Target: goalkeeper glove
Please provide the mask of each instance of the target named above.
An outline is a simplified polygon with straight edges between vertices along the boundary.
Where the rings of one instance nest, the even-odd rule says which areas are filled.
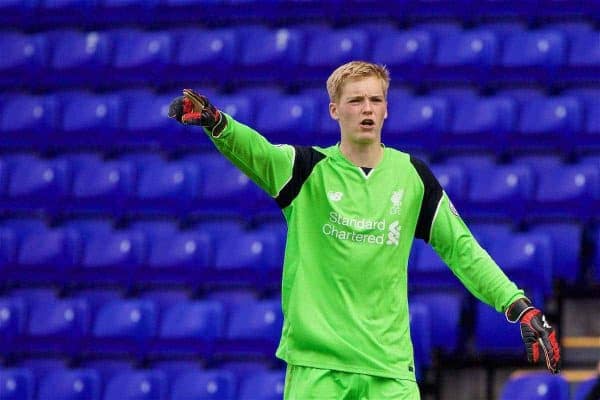
[[[520,322],[521,335],[526,348],[528,361],[531,363],[537,363],[543,356],[548,370],[555,374],[559,372],[560,352],[555,330],[547,323],[546,318],[540,310],[534,307],[530,301],[526,298],[520,298],[511,304],[506,311],[506,316],[509,321],[513,323]]]
[[[204,127],[209,130],[213,137],[218,137],[227,124],[227,120],[217,108],[211,104],[207,97],[199,94],[190,89],[183,89],[183,96],[178,97],[171,102],[168,116],[184,124],[197,125]]]

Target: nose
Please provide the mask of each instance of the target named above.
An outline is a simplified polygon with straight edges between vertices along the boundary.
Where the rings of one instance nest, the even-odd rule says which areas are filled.
[[[362,112],[366,114],[371,114],[373,111],[372,105],[370,101],[368,99],[366,100],[365,100]]]

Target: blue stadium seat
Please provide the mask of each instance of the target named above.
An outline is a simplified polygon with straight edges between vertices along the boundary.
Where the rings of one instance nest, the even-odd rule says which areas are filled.
[[[273,341],[277,341],[281,334],[283,319],[280,300],[261,300],[261,301],[239,304],[232,308],[229,317],[227,331],[227,337],[231,339],[264,339]]]
[[[525,165],[532,169],[535,173],[536,177],[541,176],[548,171],[562,167],[564,163],[563,157],[558,154],[542,154],[528,153],[530,154],[519,155],[513,158],[513,165]]]
[[[44,304],[53,302],[58,298],[57,293],[54,288],[44,287],[24,287],[22,288],[14,289],[10,292],[12,298],[20,298],[26,303],[27,309],[31,309],[39,304]]]
[[[305,65],[313,67],[321,67],[334,68],[338,65],[352,60],[363,59],[367,58],[367,44],[368,36],[365,31],[357,29],[339,29],[328,31],[318,31],[310,35],[307,42],[307,47],[303,61]]]
[[[504,315],[486,304],[478,302],[476,306],[476,312],[475,345],[479,354],[510,354],[525,357],[523,344],[520,333],[519,325],[509,323]]]
[[[555,214],[566,215],[581,218],[585,218],[594,212],[592,206],[593,202],[599,198],[600,184],[600,172],[597,166],[586,164],[576,164],[574,165],[567,165],[552,170],[546,171],[546,173],[538,175],[538,185],[536,194],[534,208],[530,211],[539,214]]]
[[[525,23],[521,21],[517,21],[513,19],[499,19],[497,20],[492,20],[489,22],[484,22],[477,25],[478,29],[492,31],[500,40],[502,42],[510,35],[516,33],[521,33],[527,30]]]
[[[504,385],[500,399],[503,400],[528,400],[533,398],[543,400],[569,400],[569,384],[563,376],[539,372],[537,373],[532,373],[517,377],[511,378]]]
[[[11,209],[39,209],[43,208],[50,212],[54,211],[66,197],[69,191],[68,166],[60,160],[52,159],[44,159],[32,154],[18,154],[4,157],[9,169],[9,177],[8,194],[12,200]]]
[[[157,330],[157,311],[154,303],[147,300],[141,300],[131,299],[129,300],[117,300],[109,302],[100,307],[93,322],[93,336],[100,338],[127,338],[138,341],[154,337]]]
[[[165,375],[162,371],[154,370],[135,370],[133,371],[124,371],[112,377],[105,385],[103,400],[167,400],[168,388],[168,383]]]
[[[458,21],[451,21],[439,22],[435,21],[433,22],[424,22],[415,24],[414,27],[415,29],[424,30],[428,32],[432,35],[434,39],[439,40],[443,37],[453,34],[459,33],[463,29]]]
[[[417,67],[430,64],[432,60],[434,47],[433,44],[433,38],[429,32],[421,30],[404,30],[406,31],[387,32],[378,37],[374,44],[373,57],[374,61],[391,67],[400,65],[405,66],[415,66]]]
[[[565,64],[567,55],[567,42],[564,34],[559,31],[553,30],[532,30],[534,31],[518,32],[508,35],[504,44],[504,48],[502,56],[502,65],[508,67],[517,67],[534,66],[546,68]]]
[[[61,122],[60,126],[61,132],[61,141],[80,145],[85,144],[94,144],[105,147],[111,145],[106,141],[122,129],[123,124],[121,119],[122,111],[122,103],[120,97],[114,94],[97,94],[86,92],[76,92],[71,94],[62,96],[64,99],[62,103]]]
[[[39,382],[47,375],[56,371],[63,371],[68,369],[68,363],[66,359],[62,357],[57,357],[47,356],[42,358],[26,358],[19,361],[17,365],[21,368],[25,368],[33,373],[34,381]]]
[[[90,312],[88,304],[83,299],[61,299],[54,302],[36,304],[29,312],[28,330],[28,334],[32,336],[56,336],[65,340],[66,343],[78,337],[84,336],[88,334],[90,326]]]
[[[10,267],[15,263],[17,247],[17,243],[15,234],[12,230],[0,226],[0,272],[5,268]]]
[[[130,268],[140,267],[143,264],[145,255],[146,242],[142,234],[137,232],[120,231],[116,230],[109,233],[99,232],[84,240],[84,248],[82,258],[82,266],[85,268],[115,268],[125,271]]]
[[[497,163],[496,158],[494,155],[487,152],[476,152],[474,153],[457,153],[449,155],[445,158],[445,163],[451,165],[457,165],[461,167],[466,171],[482,169],[494,168]]]
[[[308,144],[312,143],[313,137],[317,122],[316,102],[310,97],[299,95],[293,96],[284,96],[277,98],[271,98],[263,99],[261,106],[257,111],[255,126],[256,130],[268,138],[269,141],[276,144],[282,143],[295,144]]]
[[[431,332],[444,333],[440,334],[431,335],[431,345],[441,349],[449,353],[453,353],[462,345],[461,316],[464,306],[464,297],[463,293],[444,292],[438,291],[410,295],[411,304],[417,303],[426,305],[429,314],[431,327]]]
[[[0,336],[4,341],[21,335],[25,332],[26,322],[26,314],[27,310],[25,301],[21,299],[12,297],[2,297],[0,300]]]
[[[582,105],[575,97],[565,96],[534,99],[522,106],[521,113],[517,129],[519,134],[512,146],[521,150],[524,145],[539,147],[563,148],[567,149],[577,144],[577,136],[583,125],[583,114]]]
[[[70,370],[59,370],[51,372],[41,379],[38,389],[38,399],[67,400],[100,400],[101,386],[100,378],[96,371],[87,369],[72,369]]]
[[[579,32],[573,35],[570,45],[570,50],[568,62],[572,66],[600,66],[600,31],[588,31],[586,32]]]
[[[492,147],[500,150],[504,149],[507,136],[515,130],[517,119],[517,105],[512,99],[505,97],[487,97],[455,102],[451,128],[451,135],[445,135],[447,139],[446,146],[476,147],[488,149]]]
[[[47,33],[47,38],[50,43],[51,52],[48,64],[53,73],[45,76],[45,80],[53,80],[52,84],[64,87],[71,84],[94,84],[94,77],[104,73],[109,63],[111,44],[107,35],[103,32],[91,31],[87,32],[71,29],[66,29]]]
[[[593,377],[579,383],[575,391],[573,400],[587,400],[588,396],[592,389],[598,382],[598,377]]]
[[[164,139],[168,136],[170,141],[176,139],[171,136],[182,133],[182,129],[180,125],[168,117],[168,113],[170,102],[179,94],[175,93],[160,94],[149,91],[142,91],[136,96],[128,99],[125,95],[125,104],[126,116],[124,126],[124,130],[129,140],[138,143],[149,143],[153,140],[159,140]]]
[[[222,155],[214,153],[208,153],[186,157],[182,160],[193,164],[201,171],[202,181],[200,195],[199,209],[205,211],[215,210],[223,212],[252,212],[263,207],[265,202],[272,202],[266,194],[244,174]]]
[[[249,96],[237,93],[230,95],[217,95],[210,99],[212,103],[221,110],[234,118],[238,121],[253,127],[255,115],[254,105]]]
[[[7,87],[19,87],[28,86],[38,77],[39,73],[46,64],[46,52],[47,44],[43,35],[27,34],[16,31],[4,31],[0,37],[0,54],[4,55],[0,61],[0,86]]]
[[[45,142],[56,130],[57,102],[55,97],[51,94],[43,95],[35,95],[19,93],[7,95],[0,104],[1,109],[0,120],[0,131],[5,138],[10,139],[18,136],[22,143],[24,141],[33,144],[35,140]]]
[[[128,207],[134,209],[138,212],[157,213],[170,215],[187,213],[198,195],[199,177],[199,170],[195,164],[188,162],[171,161],[163,162],[149,163],[138,169],[136,193],[136,198],[132,200]]]
[[[530,233],[526,232],[516,234],[511,237],[495,241],[487,250],[492,257],[511,279],[521,286],[534,292],[548,294],[552,291],[552,279],[554,267],[554,261],[552,257],[552,249],[551,239],[549,235],[542,233]]]
[[[234,29],[223,28],[206,30],[204,29],[191,28],[179,30],[173,33],[176,43],[171,63],[176,68],[184,68],[197,70],[197,68],[210,67],[217,65],[223,68],[233,65],[237,61],[238,57],[236,50],[238,47],[238,38]],[[204,43],[204,46],[198,46],[198,43]]]
[[[597,230],[595,234],[594,241],[594,248],[596,249],[595,254],[592,265],[594,277],[596,281],[600,282],[600,251],[597,250],[600,249],[600,230]]]
[[[116,83],[125,82],[132,82],[146,83],[150,79],[154,82],[160,82],[169,75],[163,73],[170,60],[171,48],[171,37],[167,31],[146,31],[138,29],[116,29],[107,33],[115,45],[111,65],[114,69],[106,78],[112,80]]]
[[[266,269],[274,269],[282,266],[283,258],[283,248],[274,233],[265,231],[248,231],[243,233],[229,238],[229,241],[220,241],[215,244],[215,266],[219,269],[253,269],[257,270]],[[232,244],[236,248],[235,252],[231,251]]]
[[[30,370],[23,368],[0,368],[0,393],[0,397],[4,400],[32,400],[35,392],[35,384],[34,377]]]
[[[82,289],[72,294],[72,298],[77,299],[83,299],[88,305],[92,316],[96,315],[98,310],[104,305],[110,302],[124,299],[124,294],[122,290],[118,288],[93,288],[91,289]]]
[[[249,289],[226,289],[209,292],[206,296],[207,300],[215,300],[222,304],[227,315],[229,315],[235,308],[247,303],[256,303],[258,300],[258,295],[254,289],[247,288]]]
[[[171,386],[177,376],[189,372],[200,372],[203,368],[203,360],[193,359],[167,359],[163,360],[159,360],[151,363],[150,366],[153,369],[162,371],[165,375]]]
[[[216,301],[206,301],[180,302],[164,310],[159,329],[159,337],[165,339],[191,338],[203,340],[218,338],[222,336],[224,332],[225,315],[222,305]]]
[[[240,58],[240,64],[246,67],[261,67],[267,69],[269,74],[276,73],[278,69],[295,66],[300,61],[301,53],[303,46],[303,35],[299,30],[291,28],[268,29],[268,28],[261,26],[249,28],[241,27],[237,32],[242,42]]]
[[[391,144],[400,144],[404,147],[411,146],[428,149],[430,151],[434,151],[439,145],[439,138],[440,134],[448,130],[449,108],[448,102],[444,98],[429,96],[419,96],[408,98],[400,104],[391,105],[388,109],[389,114],[384,126],[387,133],[383,142],[391,142]]]
[[[469,196],[470,207],[469,212],[478,212],[487,215],[522,217],[526,211],[522,205],[533,199],[535,188],[535,177],[532,170],[524,165],[500,165],[490,169],[471,170],[469,182]]]
[[[435,63],[439,66],[449,67],[464,66],[473,66],[484,67],[496,64],[500,48],[500,44],[498,39],[492,31],[478,29],[446,34],[441,36],[438,43]]]
[[[571,223],[548,222],[546,223],[537,223],[532,227],[531,232],[549,235],[551,239],[553,259],[554,264],[558,267],[553,270],[553,277],[565,280],[570,283],[574,283],[581,275],[580,269],[583,238],[583,228],[581,224]]]
[[[66,229],[72,229],[78,232],[79,235],[85,240],[97,234],[108,235],[114,230],[114,221],[108,217],[101,217],[103,216],[94,218],[90,217],[77,218],[65,220],[60,226]]]
[[[122,212],[127,198],[133,196],[134,190],[134,168],[132,164],[124,161],[103,161],[98,162],[83,163],[76,169],[71,163],[71,168],[73,175],[71,192],[72,198],[69,203],[70,210],[85,211],[104,211],[116,215]]]
[[[115,358],[107,358],[91,359],[87,358],[81,361],[80,367],[82,368],[95,370],[99,375],[100,378],[103,383],[107,382],[114,376],[124,371],[131,371],[134,369],[134,365],[132,361]]]
[[[152,301],[156,306],[161,316],[167,309],[177,304],[191,301],[191,295],[188,290],[176,287],[172,288],[158,287],[158,288],[147,290],[137,296],[139,299]]]
[[[431,164],[431,170],[444,190],[452,200],[459,203],[463,201],[467,198],[467,193],[468,177],[465,171],[465,169],[458,165],[446,164]]]
[[[477,223],[472,223],[468,225],[473,235],[483,248],[487,249],[494,241],[508,239],[513,233],[513,229],[512,224],[492,222],[481,222]]]
[[[172,236],[150,239],[149,245],[148,266],[155,268],[187,268],[202,269],[213,265],[213,250],[209,236],[200,232],[178,232]]]
[[[241,384],[238,399],[241,400],[277,400],[282,398],[284,392],[285,380],[285,371],[260,371],[246,377]]]
[[[431,333],[432,331],[431,318],[428,307],[425,304],[417,302],[413,302],[409,304],[410,318],[410,331],[411,339],[413,343],[414,355],[417,379],[421,380],[424,370],[430,366],[432,361],[432,338]]]
[[[78,265],[81,242],[79,237],[75,231],[57,228],[31,232],[22,236],[20,242],[17,255],[17,263],[19,268],[35,267],[37,268],[44,267],[58,272],[70,269]]]
[[[234,377],[230,372],[217,370],[209,370],[207,371],[200,371],[183,373],[175,377],[171,390],[171,400],[186,400],[190,399],[205,400],[235,400],[236,384]]]

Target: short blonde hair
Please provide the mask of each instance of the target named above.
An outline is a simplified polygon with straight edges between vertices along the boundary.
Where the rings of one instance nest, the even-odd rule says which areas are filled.
[[[342,88],[347,81],[374,76],[382,80],[384,95],[386,98],[390,81],[390,75],[388,69],[383,65],[376,64],[363,61],[352,61],[338,67],[329,77],[327,80],[327,90],[331,102],[337,102],[341,94]]]

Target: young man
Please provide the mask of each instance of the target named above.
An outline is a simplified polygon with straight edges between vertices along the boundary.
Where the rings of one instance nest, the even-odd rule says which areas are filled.
[[[415,379],[407,297],[407,262],[414,237],[422,239],[430,244],[471,292],[481,300],[505,313],[510,322],[519,322],[530,362],[544,358],[551,372],[557,372],[560,358],[556,335],[542,314],[506,276],[474,239],[436,179],[423,162],[403,152],[382,146],[381,131],[388,112],[386,99],[390,77],[385,67],[365,62],[351,62],[337,68],[327,80],[330,116],[340,124],[341,138],[339,144],[326,148],[271,144],[260,134],[216,109],[207,98],[187,89],[171,105],[170,116],[185,124],[202,126],[220,152],[273,197],[282,210],[288,226],[282,285],[282,302],[284,325],[277,355],[288,363],[285,392],[285,399],[419,399],[419,391]]]

